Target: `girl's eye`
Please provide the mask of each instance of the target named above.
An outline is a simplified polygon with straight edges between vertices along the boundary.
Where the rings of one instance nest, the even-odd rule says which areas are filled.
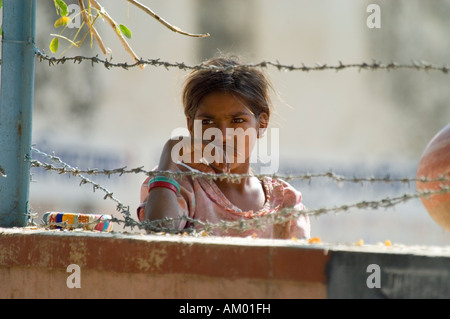
[[[234,123],[244,123],[244,119],[240,118],[236,118],[231,121]]]
[[[203,119],[202,121],[202,125],[210,125],[214,122],[210,119]]]

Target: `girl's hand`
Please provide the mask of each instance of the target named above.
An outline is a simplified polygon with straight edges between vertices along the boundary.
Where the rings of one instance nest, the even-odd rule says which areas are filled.
[[[208,173],[229,173],[231,164],[229,159],[227,156],[226,147],[218,144],[213,141],[196,139],[192,137],[183,136],[168,140],[165,145],[160,159],[159,168],[161,170],[176,170],[177,161],[181,161],[195,169]]]
[[[195,140],[191,137],[179,137],[168,140],[164,146],[160,159],[158,170],[165,171],[177,171],[177,162],[181,161],[187,164],[193,168],[206,173],[229,172],[230,164],[226,157],[226,153],[223,147],[215,144],[210,141],[200,140]],[[185,214],[180,208],[180,206],[173,192],[164,188],[157,188],[148,193],[147,202],[145,209],[145,218],[149,220],[162,220],[167,217],[176,219]],[[181,229],[185,226],[181,220],[178,220],[167,226]],[[204,159],[204,154],[214,154],[208,159]]]

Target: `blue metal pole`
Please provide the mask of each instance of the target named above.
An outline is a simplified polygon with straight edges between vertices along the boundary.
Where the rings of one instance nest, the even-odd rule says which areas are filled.
[[[3,26],[0,107],[0,165],[6,177],[0,175],[0,227],[24,227],[28,221],[29,206],[30,166],[32,127],[32,115],[34,91],[35,47],[36,0],[3,0]]]

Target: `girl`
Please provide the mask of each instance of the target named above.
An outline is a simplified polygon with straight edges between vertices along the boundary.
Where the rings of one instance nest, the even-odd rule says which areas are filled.
[[[212,59],[204,63],[211,68],[195,70],[188,77],[183,90],[183,104],[190,138],[169,139],[164,146],[157,169],[158,171],[181,172],[198,171],[215,174],[228,173],[245,175],[237,182],[184,175],[176,179],[161,176],[147,178],[141,186],[141,204],[138,209],[139,220],[161,220],[165,218],[174,218],[176,226],[179,230],[194,226],[188,220],[178,217],[183,216],[217,225],[220,221],[236,221],[242,219],[249,219],[277,213],[288,208],[295,210],[304,210],[301,194],[283,180],[267,177],[259,179],[251,174],[250,157],[257,138],[261,138],[268,126],[271,112],[269,93],[270,84],[262,72],[253,68],[243,68],[237,59],[221,57]],[[234,228],[226,230],[215,229],[212,235],[235,236],[256,236],[262,238],[310,238],[310,222],[307,215],[300,214],[300,217],[279,223],[273,223],[251,230],[241,231]],[[208,149],[210,156],[204,156]],[[212,141],[211,134],[215,137]]]

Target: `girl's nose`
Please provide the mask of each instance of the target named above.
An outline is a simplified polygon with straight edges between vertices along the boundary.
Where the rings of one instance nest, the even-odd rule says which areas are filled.
[[[227,140],[231,138],[232,134],[230,133],[232,133],[230,129],[227,130],[227,125],[225,124],[220,124],[219,123],[218,128],[221,132],[222,140],[223,143],[226,143]]]

